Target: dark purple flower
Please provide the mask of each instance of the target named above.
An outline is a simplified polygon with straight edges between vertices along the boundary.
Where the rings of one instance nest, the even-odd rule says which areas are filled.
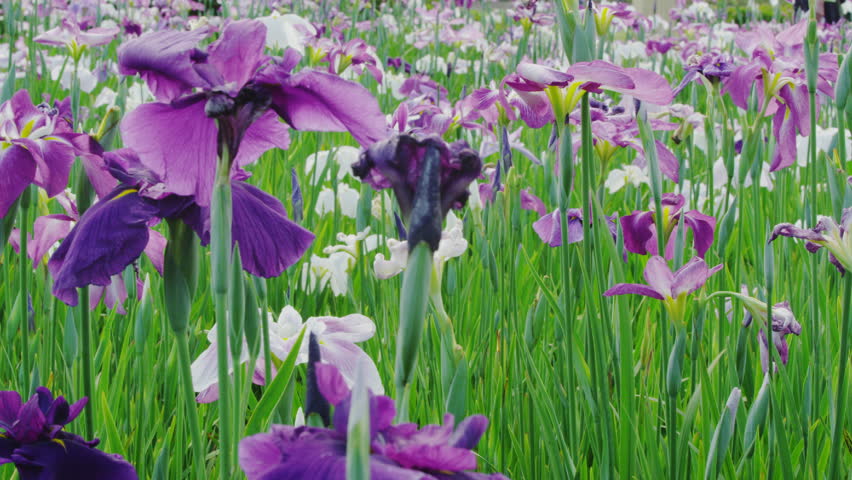
[[[788,223],[779,224],[775,226],[769,241],[773,241],[780,236],[791,237],[806,240],[805,246],[809,252],[814,253],[823,247],[829,250],[829,261],[843,274],[852,268],[852,246],[850,230],[852,226],[852,207],[848,207],[843,210],[839,225],[830,217],[820,216],[816,227],[812,229],[804,229]]]
[[[110,284],[112,276],[121,272],[141,255],[149,243],[150,227],[165,218],[179,219],[192,228],[199,236],[204,246],[209,242],[209,208],[198,205],[194,198],[163,193],[166,189],[155,173],[146,168],[131,149],[122,149],[104,155],[112,173],[121,183],[85,213],[50,259],[48,267],[54,279],[53,294],[68,305],[77,305],[76,289],[88,285],[106,286]],[[249,176],[239,169],[232,178],[233,209],[232,242],[240,247],[243,268],[251,274],[268,278],[279,275],[302,256],[314,238],[313,234],[289,220],[285,209],[278,199],[243,181]]]
[[[10,207],[31,182],[44,189],[51,198],[64,190],[68,182],[70,170],[76,156],[81,156],[87,169],[92,157],[100,152],[100,147],[87,134],[73,133],[71,125],[70,100],[55,102],[53,106],[45,104],[34,106],[27,90],[21,90],[0,106],[0,218],[5,217]]]
[[[16,391],[0,391],[0,428],[6,432],[0,435],[0,464],[14,463],[22,480],[62,480],[91,479],[134,480],[138,478],[134,468],[119,455],[105,453],[95,448],[100,440],[85,441],[82,437],[62,431],[64,427],[78,416],[87,402],[86,397],[71,405],[61,396],[55,399],[46,387],[38,387],[35,394],[24,404]]]
[[[420,429],[415,423],[392,425],[395,414],[394,401],[388,397],[369,393],[371,455],[370,468],[372,480],[507,480],[503,475],[474,473],[467,471],[477,468],[477,459],[472,450],[478,443],[489,423],[484,416],[476,415],[467,418],[455,427],[452,415],[445,416],[443,425],[429,425]],[[351,393],[338,369],[330,364],[317,363],[315,367],[319,390],[329,403],[336,406],[331,429],[274,425],[270,432],[245,438],[240,443],[240,465],[249,480],[275,480],[293,478],[308,480],[345,480],[347,427],[351,401]]]
[[[689,58],[684,66],[685,74],[680,83],[675,89],[675,96],[684,89],[686,85],[696,79],[701,75],[715,83],[717,83],[731,75],[736,67],[733,57],[729,54],[716,51],[712,51],[707,53],[694,54]]]
[[[398,135],[381,142],[377,142],[361,154],[360,160],[352,165],[353,173],[362,180],[378,190],[392,187],[404,216],[406,220],[410,215],[417,186],[427,149],[433,148],[440,152],[440,194],[441,210],[444,216],[451,208],[458,209],[463,207],[469,195],[467,186],[481,174],[482,162],[478,155],[463,140],[448,144],[438,137],[432,136],[421,139],[408,135]]]
[[[158,101],[140,106],[126,116],[121,126],[125,144],[137,152],[143,164],[161,177],[168,193],[191,196],[202,206],[209,205],[215,175],[217,156],[226,154],[235,169],[254,162],[266,151],[274,147],[287,148],[289,141],[286,125],[278,121],[279,116],[294,128],[321,131],[350,131],[360,143],[367,145],[385,135],[385,120],[374,97],[362,86],[323,72],[309,71],[290,74],[301,56],[289,49],[282,60],[273,61],[263,53],[267,28],[260,22],[247,20],[228,23],[219,38],[204,51],[196,47],[209,33],[201,29],[189,32],[161,31],[147,34],[123,44],[119,49],[119,71],[126,75],[140,74],[147,82]],[[220,151],[224,143],[228,152]]]
[[[675,240],[683,227],[680,220],[693,234],[693,244],[699,257],[703,258],[713,241],[716,222],[715,218],[702,214],[696,210],[681,213],[685,200],[683,196],[679,194],[665,193],[662,199],[663,212],[664,242],[666,246],[665,257],[669,259],[673,258]],[[623,232],[625,249],[630,252],[642,255],[658,255],[657,229],[654,211],[635,211],[631,214],[620,218]]]

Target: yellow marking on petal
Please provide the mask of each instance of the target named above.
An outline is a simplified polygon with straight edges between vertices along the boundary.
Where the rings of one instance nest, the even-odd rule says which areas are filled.
[[[24,138],[28,137],[30,133],[32,133],[35,123],[35,119],[34,119],[30,121],[29,121],[24,127],[21,132],[21,137]]]
[[[127,189],[119,194],[112,199],[116,200],[130,194],[138,192],[138,189]]]
[[[3,150],[4,149],[11,147],[12,145],[11,143],[6,141],[2,141],[1,143],[0,141],[0,148],[1,146]]]
[[[0,438],[9,438],[7,434],[3,433],[0,433]]]
[[[55,439],[50,440],[60,445],[61,446],[67,451],[67,448],[63,440],[58,439],[54,438]]]

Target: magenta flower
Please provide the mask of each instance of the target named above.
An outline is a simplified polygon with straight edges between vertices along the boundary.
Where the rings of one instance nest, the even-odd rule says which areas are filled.
[[[701,288],[712,275],[723,268],[721,264],[709,269],[703,259],[696,257],[673,273],[668,266],[666,260],[658,256],[653,256],[647,263],[643,275],[648,285],[627,283],[616,284],[605,292],[603,296],[609,296],[631,294],[641,295],[663,301],[666,309],[675,323],[681,322],[685,313],[687,295],[692,293]]]
[[[693,245],[699,257],[703,259],[713,242],[716,222],[715,218],[693,210],[681,213],[685,200],[681,194],[665,193],[662,198],[665,253],[665,257],[669,260],[673,258],[675,241],[684,225],[693,233]],[[625,249],[630,252],[642,255],[658,255],[657,225],[655,219],[655,211],[635,211],[631,214],[620,218],[623,232]]]
[[[803,327],[796,319],[790,307],[789,302],[785,301],[774,304],[772,308],[770,327],[771,331],[772,342],[784,366],[788,363],[789,353],[789,347],[786,340],[788,334],[800,335]],[[743,327],[749,326],[755,316],[759,317],[764,325],[767,323],[768,311],[766,302],[744,295],[733,295],[743,301],[746,309],[746,315],[743,320]],[[758,333],[761,363],[764,373],[769,371],[770,360],[769,341],[762,326]]]
[[[290,144],[286,126],[275,117],[280,117],[293,128],[320,131],[348,131],[365,146],[385,136],[385,121],[376,101],[364,87],[331,74],[314,71],[291,73],[301,56],[289,49],[282,60],[273,61],[263,53],[267,28],[260,22],[247,20],[228,23],[218,40],[203,51],[196,47],[209,33],[201,29],[189,32],[164,31],[147,34],[123,44],[119,49],[119,70],[126,75],[140,74],[147,82],[158,101],[140,106],[126,116],[121,126],[125,144],[137,152],[142,162],[162,179],[168,193],[194,197],[199,205],[208,207],[213,186],[218,155],[227,154],[235,169],[256,161],[261,154],[273,147],[286,148]],[[219,152],[220,139],[225,141],[228,152]]]
[[[43,188],[51,198],[66,189],[71,167],[76,157],[80,155],[87,169],[100,151],[100,146],[87,135],[73,132],[71,125],[70,100],[55,102],[53,107],[46,104],[33,105],[27,90],[20,90],[9,100],[0,106],[0,218],[5,217],[10,207],[30,183]]]
[[[81,412],[87,402],[86,397],[71,405],[61,396],[55,399],[46,387],[38,387],[35,394],[24,404],[16,391],[0,391],[0,428],[6,432],[0,434],[0,465],[14,462],[21,480],[75,480],[83,478],[92,479],[133,480],[138,479],[135,469],[119,455],[105,453],[95,448],[100,440],[86,441],[80,436],[62,431],[64,427],[73,421]]]
[[[393,400],[386,396],[370,394],[370,439],[371,443],[370,470],[372,480],[506,480],[505,476],[498,474],[485,474],[469,472],[477,468],[477,458],[473,451],[487,427],[488,421],[484,416],[476,415],[466,418],[454,428],[453,415],[445,415],[443,425],[431,425],[421,428],[412,423],[393,425],[395,410]],[[335,408],[332,429],[301,426],[274,425],[270,432],[247,437],[240,442],[239,457],[240,465],[249,480],[274,480],[288,478],[297,478],[305,480],[345,480],[347,429],[351,400],[351,392],[340,372],[333,365],[318,363],[314,365],[319,392]]]

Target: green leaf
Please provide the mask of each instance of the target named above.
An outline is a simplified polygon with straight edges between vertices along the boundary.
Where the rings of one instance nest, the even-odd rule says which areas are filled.
[[[266,389],[256,407],[253,411],[245,429],[245,435],[252,435],[258,433],[267,429],[273,413],[287,386],[294,371],[296,359],[300,350],[303,339],[307,330],[303,328],[282,366],[278,369],[278,373]]]

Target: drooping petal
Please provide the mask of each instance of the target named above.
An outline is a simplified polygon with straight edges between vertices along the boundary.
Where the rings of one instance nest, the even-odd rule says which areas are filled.
[[[255,162],[265,152],[276,147],[285,150],[289,147],[290,141],[287,125],[281,122],[275,112],[268,111],[252,123],[246,131],[240,145],[235,161],[236,165],[242,167]]]
[[[353,343],[332,338],[328,339],[323,338],[323,342],[320,346],[323,361],[331,364],[338,368],[340,372],[350,385],[355,382],[356,367],[359,361],[365,363],[365,380],[369,389],[375,394],[384,394],[384,388],[380,377],[374,362],[363,350]]]
[[[194,68],[193,56],[198,54],[196,46],[207,36],[206,29],[200,28],[189,32],[166,30],[148,33],[124,43],[118,49],[119,72],[124,75],[134,75],[139,73],[146,82],[157,99],[163,102],[171,101],[195,87],[205,86],[207,82],[200,76]]]
[[[38,217],[34,222],[32,243],[28,244],[28,253],[33,262],[33,268],[37,268],[38,264],[53,246],[60,240],[66,237],[70,231],[74,219],[66,215],[58,214]]]
[[[487,428],[489,423],[487,417],[480,415],[474,415],[466,418],[457,426],[450,440],[450,444],[454,447],[471,450],[475,448]]]
[[[520,201],[521,208],[525,210],[531,210],[537,212],[541,216],[547,215],[546,209],[542,200],[530,192],[528,188],[521,190],[520,196],[521,200]]]
[[[0,218],[5,217],[11,206],[34,179],[36,171],[36,165],[31,155],[23,146],[13,145],[0,151]]]
[[[688,227],[693,231],[693,240],[694,246],[700,258],[704,258],[705,254],[713,243],[716,220],[714,217],[702,214],[696,210],[691,210],[684,215],[684,221]]]
[[[345,399],[349,397],[351,391],[344,378],[337,367],[328,363],[317,363],[315,367],[318,388],[325,399],[332,405],[338,405]]]
[[[165,186],[164,192],[185,196],[194,196],[196,201],[201,207],[209,206],[215,176],[217,156],[217,128],[214,120],[204,114],[204,102],[197,100],[179,108],[161,103],[153,103],[143,104],[125,116],[121,126],[122,137],[126,145],[135,151],[144,166],[148,168],[161,178]]]
[[[622,229],[625,249],[630,252],[641,255],[652,254],[657,254],[656,229],[654,223],[654,213],[649,211],[647,212],[634,212],[633,214],[624,216],[619,219]]]
[[[148,222],[158,214],[159,209],[148,200],[140,197],[135,190],[118,188],[87,211],[49,260],[48,267],[54,279],[53,294],[68,305],[77,305],[76,289],[88,285],[109,285],[112,276],[120,273],[131,263],[140,256],[148,242]]]
[[[561,214],[558,209],[551,213],[544,215],[540,219],[533,223],[533,229],[542,241],[553,247],[557,247],[562,245],[561,223]]]
[[[64,191],[68,183],[71,168],[76,157],[76,153],[73,145],[57,140],[34,140],[22,138],[22,139],[13,140],[13,144],[21,145],[27,149],[36,165],[33,183],[43,188],[50,198]]]
[[[19,393],[15,391],[0,391],[0,427],[6,430],[10,430],[18,417],[18,414],[23,404]]]
[[[278,199],[249,184],[238,181],[232,181],[233,199],[233,243],[239,246],[244,269],[254,275],[270,278],[280,275],[285,269],[299,260],[314,239],[313,234],[288,219],[286,211]]]
[[[360,144],[365,147],[387,136],[386,121],[375,97],[364,87],[331,74],[310,70],[291,75],[279,65],[262,70],[256,80],[268,88],[272,97],[272,108],[290,125],[297,130],[318,131],[349,131]]]
[[[646,285],[641,284],[621,283],[615,285],[603,293],[604,296],[610,296],[632,294],[640,295],[661,300],[665,298],[654,289]]]
[[[61,443],[49,441],[20,446],[11,456],[17,467],[21,480],[74,480],[83,479],[137,480],[138,476],[133,466],[118,455],[108,454],[76,440],[65,440]]]

